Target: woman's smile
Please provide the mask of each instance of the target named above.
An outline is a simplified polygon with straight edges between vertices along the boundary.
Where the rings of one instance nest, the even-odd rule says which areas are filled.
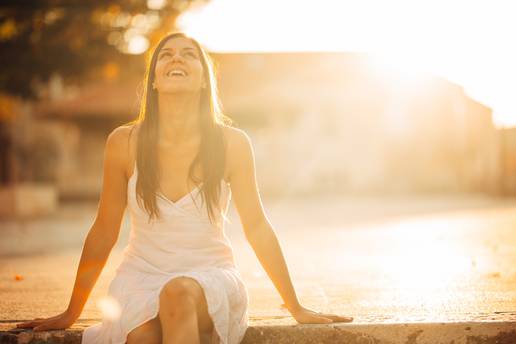
[[[175,66],[177,67],[173,67],[166,72],[165,75],[165,76],[170,77],[184,77],[188,76],[187,70],[182,67]]]

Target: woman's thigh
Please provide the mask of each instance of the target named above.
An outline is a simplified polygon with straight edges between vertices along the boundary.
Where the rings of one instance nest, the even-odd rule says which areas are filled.
[[[156,317],[135,328],[128,334],[126,344],[158,344],[162,343],[162,333],[161,324],[158,315]]]

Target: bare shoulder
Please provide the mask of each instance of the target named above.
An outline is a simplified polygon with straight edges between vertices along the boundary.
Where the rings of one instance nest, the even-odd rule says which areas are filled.
[[[232,148],[233,149],[239,150],[247,148],[252,145],[251,140],[248,134],[243,130],[239,128],[227,126],[223,126],[224,134],[227,141],[228,149]]]
[[[227,144],[226,150],[227,152],[227,160],[230,179],[232,175],[234,175],[239,172],[244,168],[254,168],[254,153],[251,138],[243,129],[228,126],[224,126],[223,129]]]
[[[128,141],[130,136],[131,130],[130,126],[123,125],[116,128],[111,131],[107,138],[106,145],[106,150],[114,150],[120,154],[125,153],[128,146]]]
[[[124,170],[127,177],[130,173],[130,170],[132,155],[131,153],[134,139],[133,137],[136,132],[136,125],[122,125],[112,130],[108,136],[105,149],[106,159],[110,159],[114,163]]]

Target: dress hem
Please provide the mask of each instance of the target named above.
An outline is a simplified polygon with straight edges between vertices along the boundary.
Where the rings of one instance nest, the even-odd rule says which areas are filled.
[[[211,310],[209,299],[206,293],[206,289],[198,277],[187,273],[181,273],[171,277],[164,282],[160,287],[157,293],[158,297],[157,304],[157,308],[155,311],[153,316],[149,317],[135,326],[130,329],[124,334],[125,340],[122,344],[126,344],[129,333],[138,327],[153,319],[157,317],[159,313],[159,297],[161,294],[161,292],[167,283],[176,278],[182,277],[186,277],[194,279],[201,287],[205,296],[207,301],[207,305],[208,313],[213,323],[213,331],[210,340],[210,344],[221,344],[220,334],[215,321],[216,318],[213,316],[213,312],[209,310]],[[213,341],[215,336],[215,342]]]

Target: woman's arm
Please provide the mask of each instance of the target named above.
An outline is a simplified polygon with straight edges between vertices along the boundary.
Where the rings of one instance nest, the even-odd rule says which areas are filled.
[[[128,160],[128,137],[129,127],[118,127],[108,137],[106,144],[104,155],[103,184],[96,218],[85,240],[70,301],[66,311],[54,317],[36,320],[18,324],[17,327],[24,327],[34,328],[34,331],[66,328],[72,325],[80,315],[87,300],[108,258],[111,251],[117,240],[126,205],[127,178],[126,173],[126,168]]]
[[[234,128],[228,128],[228,154],[229,176],[234,203],[237,210],[247,239],[260,262],[283,299],[287,308],[297,321],[301,323],[325,323],[335,321],[349,322],[354,319],[350,317],[344,317],[332,314],[324,314],[302,307],[297,297],[289,275],[287,266],[279,242],[271,224],[266,217],[260,197],[256,178],[254,154],[250,138],[244,131]]]

